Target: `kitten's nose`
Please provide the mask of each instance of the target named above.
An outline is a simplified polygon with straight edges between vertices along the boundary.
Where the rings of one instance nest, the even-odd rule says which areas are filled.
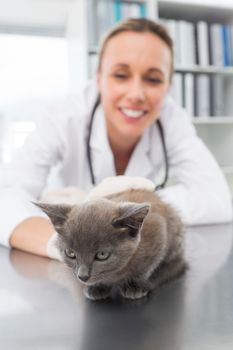
[[[78,277],[81,281],[86,282],[89,278],[89,276],[88,275],[84,275],[82,276],[78,275]]]
[[[89,278],[90,277],[88,268],[86,267],[88,266],[82,265],[81,265],[78,270],[78,274],[77,272],[78,277],[81,281],[86,282]]]

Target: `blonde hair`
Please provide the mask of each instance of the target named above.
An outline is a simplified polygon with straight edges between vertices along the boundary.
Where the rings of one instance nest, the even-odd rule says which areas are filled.
[[[123,32],[151,33],[155,35],[161,39],[168,47],[170,49],[172,61],[171,63],[171,67],[170,80],[173,73],[174,67],[174,63],[173,42],[165,27],[162,25],[146,18],[130,18],[120,22],[113,27],[111,29],[105,36],[102,41],[100,46],[97,71],[100,71],[103,57],[107,45],[110,40],[114,37]]]

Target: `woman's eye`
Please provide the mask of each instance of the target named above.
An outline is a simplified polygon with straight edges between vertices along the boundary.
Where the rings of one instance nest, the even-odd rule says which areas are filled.
[[[95,257],[95,259],[100,261],[107,260],[109,258],[110,254],[109,252],[108,252],[101,251],[97,253]]]
[[[152,78],[148,77],[150,78],[146,78],[147,81],[153,84],[161,84],[162,82],[162,80],[158,78]]]
[[[77,258],[76,257],[76,254],[75,253],[72,249],[68,248],[65,249],[65,254],[68,258],[73,259]]]
[[[122,73],[118,73],[114,74],[114,77],[120,80],[123,80],[127,78],[127,75]]]

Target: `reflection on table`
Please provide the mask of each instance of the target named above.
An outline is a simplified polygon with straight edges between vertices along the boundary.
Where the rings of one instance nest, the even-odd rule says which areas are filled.
[[[61,263],[15,250],[10,251],[4,248],[0,248],[0,272],[1,276],[0,287],[0,345],[2,349],[29,349],[102,350],[106,349],[119,350],[182,349],[186,350],[195,349],[233,349],[233,256],[232,243],[233,229],[232,224],[224,225],[204,226],[189,228],[186,235],[186,252],[189,268],[185,276],[151,293],[149,297],[135,301],[122,300],[118,297],[104,301],[93,302],[85,299],[82,292],[82,288],[69,269]]]

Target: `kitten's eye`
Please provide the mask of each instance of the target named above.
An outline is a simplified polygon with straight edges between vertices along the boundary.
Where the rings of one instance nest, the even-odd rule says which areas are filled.
[[[76,254],[75,253],[72,249],[68,248],[65,249],[65,254],[68,258],[73,259],[77,258],[76,257]]]
[[[110,254],[109,252],[101,251],[97,253],[95,257],[95,259],[100,261],[107,260],[109,258]]]

